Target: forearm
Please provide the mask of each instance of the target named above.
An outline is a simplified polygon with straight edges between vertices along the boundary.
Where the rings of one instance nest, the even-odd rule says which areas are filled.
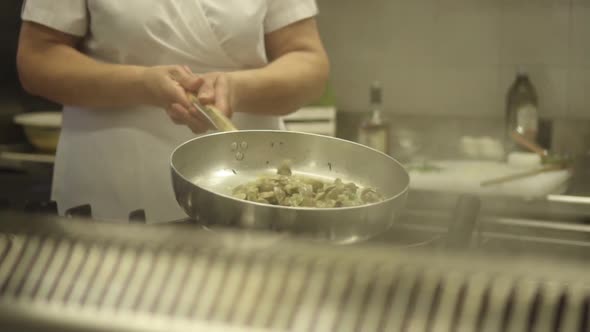
[[[29,93],[43,97],[65,105],[101,108],[112,108],[134,106],[144,103],[145,99],[142,82],[142,72],[143,68],[139,67],[101,63],[81,53],[77,50],[67,45],[54,44],[42,46],[42,49],[27,49],[19,51],[18,64],[22,84]]]
[[[310,51],[297,51],[286,54],[263,68],[236,72],[230,74],[232,82],[232,100],[233,108],[237,111],[258,114],[284,115],[292,112],[303,106],[320,98],[324,91],[329,71],[329,64],[324,54]]]

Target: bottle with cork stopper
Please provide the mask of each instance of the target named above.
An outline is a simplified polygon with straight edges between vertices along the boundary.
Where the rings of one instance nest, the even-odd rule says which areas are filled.
[[[359,143],[367,146],[387,154],[389,154],[390,142],[390,126],[388,122],[382,118],[382,88],[380,82],[372,82],[370,89],[370,110],[371,114],[369,118],[365,119],[361,124],[359,128]]]
[[[539,116],[538,106],[539,104],[537,92],[531,80],[526,72],[521,68],[519,68],[515,79],[509,89],[506,102],[506,153],[517,151],[528,151],[516,143],[513,138],[513,133],[517,133],[524,137],[528,141],[536,143],[538,138]]]

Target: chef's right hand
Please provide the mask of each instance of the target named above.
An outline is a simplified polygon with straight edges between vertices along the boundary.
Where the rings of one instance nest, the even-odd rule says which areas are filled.
[[[146,97],[149,104],[163,108],[174,123],[187,126],[195,133],[202,133],[209,129],[209,121],[197,110],[196,110],[187,97],[187,92],[192,93],[197,93],[205,81],[201,78],[193,74],[187,67],[181,66],[157,66],[148,68],[144,71],[143,80],[147,92]]]

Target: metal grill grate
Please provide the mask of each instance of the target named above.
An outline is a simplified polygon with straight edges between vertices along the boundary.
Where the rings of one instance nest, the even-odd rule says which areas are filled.
[[[241,251],[171,249],[124,246],[112,243],[94,243],[56,237],[0,235],[0,303],[35,303],[69,310],[107,312],[118,315],[133,314],[148,314],[170,320],[202,320],[252,328],[300,331],[589,331],[590,292],[585,288],[542,281],[481,273],[471,274],[403,262],[385,265],[375,262],[351,261],[284,253],[279,251]]]

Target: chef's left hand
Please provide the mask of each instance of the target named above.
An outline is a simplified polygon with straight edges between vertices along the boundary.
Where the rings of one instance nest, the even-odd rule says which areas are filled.
[[[203,79],[203,83],[198,90],[197,97],[202,105],[212,105],[219,109],[221,112],[229,118],[231,118],[233,111],[231,75],[229,73],[217,72],[208,73],[199,75],[199,77]]]

